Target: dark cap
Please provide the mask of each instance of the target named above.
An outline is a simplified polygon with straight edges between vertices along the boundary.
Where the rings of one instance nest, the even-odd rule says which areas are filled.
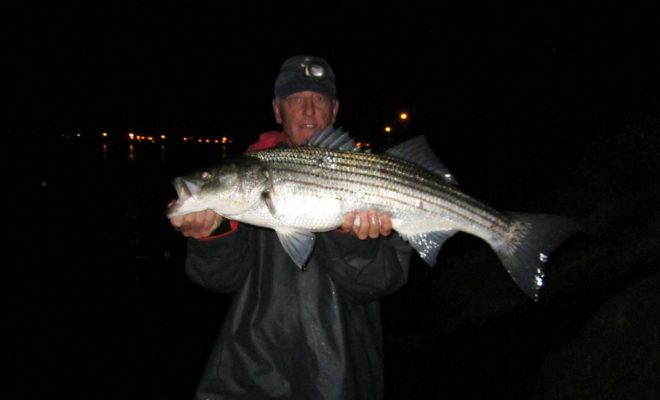
[[[274,85],[274,92],[276,97],[283,98],[300,91],[312,91],[320,93],[332,98],[336,97],[336,92],[335,75],[330,65],[323,58],[312,56],[299,55],[286,59],[280,69]]]

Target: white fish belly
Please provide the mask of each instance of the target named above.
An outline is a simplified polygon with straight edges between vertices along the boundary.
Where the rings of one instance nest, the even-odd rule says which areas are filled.
[[[343,221],[342,204],[340,200],[335,198],[321,197],[311,194],[300,194],[293,196],[288,196],[284,194],[272,196],[271,201],[272,206],[273,218],[284,226],[312,231],[326,231],[339,227]]]

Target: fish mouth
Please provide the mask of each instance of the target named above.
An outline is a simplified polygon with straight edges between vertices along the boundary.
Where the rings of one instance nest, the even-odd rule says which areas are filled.
[[[176,200],[172,200],[168,205],[166,209],[166,214],[168,218],[178,215],[178,214],[182,207],[187,201],[195,196],[201,190],[200,186],[192,182],[181,177],[178,177],[173,179],[172,183],[174,187],[178,197]]]
[[[177,194],[179,201],[184,201],[191,197],[192,197],[201,191],[201,187],[193,182],[189,180],[185,179],[181,177],[176,177],[172,182]]]
[[[177,215],[180,209],[182,204],[177,200],[172,200],[168,205],[166,209],[166,217],[171,218]]]

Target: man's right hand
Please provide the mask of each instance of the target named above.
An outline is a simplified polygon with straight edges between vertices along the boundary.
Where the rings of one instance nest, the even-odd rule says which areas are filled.
[[[206,211],[195,212],[170,218],[170,222],[174,229],[181,232],[185,237],[189,237],[197,239],[208,237],[219,226],[223,219],[223,217],[216,213],[210,210],[204,210]]]

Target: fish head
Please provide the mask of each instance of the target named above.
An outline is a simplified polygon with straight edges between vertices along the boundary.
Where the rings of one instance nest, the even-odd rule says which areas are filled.
[[[228,218],[233,218],[239,216],[254,207],[262,201],[262,194],[267,190],[269,183],[268,175],[262,166],[257,163],[228,163],[219,167],[200,170],[186,176],[176,177],[172,182],[177,194],[178,198],[169,204],[166,214],[168,218],[209,209]]]

